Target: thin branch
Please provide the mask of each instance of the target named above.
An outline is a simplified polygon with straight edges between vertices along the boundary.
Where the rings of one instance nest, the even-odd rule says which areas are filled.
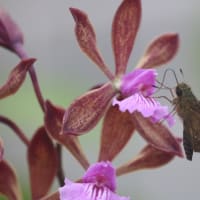
[[[64,184],[64,178],[65,180],[64,172],[62,166],[62,147],[61,145],[57,143],[56,147],[58,158],[58,168],[57,175],[58,181],[60,186],[63,186]]]
[[[42,95],[37,77],[37,75],[33,64],[29,69],[29,74],[33,85],[34,91],[41,108],[44,113],[45,110],[45,106],[44,99]],[[25,59],[29,58],[29,57],[24,49],[22,45],[16,45],[15,48],[16,51],[18,56],[22,59]]]
[[[0,115],[0,122],[6,125],[13,130],[16,134],[27,147],[29,144],[29,140],[24,133],[14,122],[9,119],[5,117]]]
[[[153,98],[157,98],[158,99],[162,98],[166,100],[170,103],[173,104],[173,100],[172,100],[165,96],[153,96]]]

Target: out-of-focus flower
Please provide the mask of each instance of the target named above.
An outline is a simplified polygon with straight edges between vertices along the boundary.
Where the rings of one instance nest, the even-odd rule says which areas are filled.
[[[73,199],[80,200],[129,200],[129,198],[127,197],[122,197],[118,195],[115,193],[116,187],[116,173],[114,168],[110,162],[100,162],[94,164],[90,166],[79,183],[75,183],[70,181],[67,179],[65,181],[65,185],[59,189],[60,196],[60,200],[75,200]]]
[[[19,89],[23,83],[26,77],[27,72],[32,65],[36,60],[37,59],[31,58],[30,59],[26,59],[21,61],[20,62],[10,73],[6,82],[6,83],[1,86],[0,87],[0,99],[7,97],[7,96],[15,94]]]
[[[0,10],[0,46],[1,46],[11,51],[17,55],[21,60],[21,64],[20,62],[19,65],[27,64],[27,67],[21,67],[19,66],[12,70],[7,83],[5,85],[0,88],[0,98],[2,98],[15,93],[20,87],[22,84],[24,80],[26,73],[29,72],[36,96],[41,107],[44,112],[44,101],[37,78],[37,75],[35,71],[33,63],[35,62],[32,58],[32,64],[28,65],[28,61],[29,59],[31,63],[31,59],[24,48],[24,43],[23,34],[21,30],[15,21],[5,10],[1,9]]]
[[[83,51],[104,73],[108,77],[109,81],[101,86],[88,92],[75,100],[66,110],[63,119],[63,134],[69,134],[80,135],[92,129],[98,123],[102,116],[106,113],[103,123],[101,146],[99,160],[112,160],[121,150],[129,140],[135,129],[137,129],[143,138],[154,147],[160,150],[173,153],[182,157],[181,147],[169,130],[163,125],[153,123],[165,118],[171,125],[172,117],[168,114],[167,107],[163,107],[150,96],[154,90],[151,83],[154,83],[156,74],[155,70],[149,68],[157,67],[171,60],[176,53],[179,45],[179,39],[178,34],[170,33],[162,35],[151,42],[137,65],[137,69],[129,73],[125,74],[128,62],[134,43],[139,26],[141,17],[141,0],[123,0],[116,12],[113,20],[112,29],[112,44],[115,61],[115,75],[110,71],[101,56],[97,47],[95,32],[86,14],[81,10],[74,8],[69,8],[72,14],[76,23],[75,30],[76,35],[79,46]],[[113,104],[119,104],[119,109],[112,105],[112,100],[114,96]],[[127,110],[131,113],[120,113]]]
[[[9,15],[5,10],[1,9],[0,10],[0,45],[1,45],[10,50],[15,52],[15,49],[17,45],[22,45],[23,43],[23,35],[20,29],[15,22]]]
[[[3,159],[0,163],[0,173],[1,171],[0,180],[0,192],[1,196],[2,194],[10,200],[21,200],[22,198],[22,194],[18,180],[15,169],[14,169],[8,161]]]

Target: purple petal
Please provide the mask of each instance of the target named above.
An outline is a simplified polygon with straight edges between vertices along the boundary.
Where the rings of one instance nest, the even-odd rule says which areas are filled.
[[[114,193],[114,191],[116,187],[116,174],[115,170],[110,162],[106,161],[108,162],[102,162],[96,163],[90,166],[86,172],[82,179],[82,183],[74,183],[70,181],[67,179],[65,179],[65,186],[64,186],[59,189],[60,197],[61,200],[83,200],[81,199],[88,200],[129,200],[129,198],[125,197],[121,197],[118,195]]]
[[[110,190],[115,191],[116,187],[116,183],[115,170],[111,163],[107,161],[108,162],[102,162],[96,163],[90,166],[86,172],[82,179],[84,183],[93,183],[100,186],[105,186],[110,189]]]
[[[174,125],[175,123],[175,117],[174,119],[173,115],[169,114],[167,114],[164,118],[167,122],[170,127]]]
[[[74,183],[70,181],[67,179],[65,179],[65,186],[59,188],[60,198],[60,200],[112,200],[128,200],[130,199],[126,197],[122,197],[118,195],[113,192],[115,190],[116,186],[116,180],[115,182],[116,175],[115,170],[110,162],[101,162],[91,165],[89,168],[82,179],[82,183]]]
[[[128,96],[129,96],[137,92],[141,91],[145,96],[149,96],[150,95],[154,92],[155,88],[151,86],[155,85],[156,78],[157,74],[156,70],[152,69],[136,69],[136,70],[123,76],[122,79],[121,87],[120,89],[123,95]]]
[[[142,95],[138,93],[135,94],[120,101],[115,98],[113,100],[112,105],[119,105],[119,107],[120,111],[124,112],[127,110],[131,113],[135,112],[136,111],[140,112],[145,118],[151,117],[153,121],[153,122],[157,122],[163,119],[167,118],[170,126],[172,122],[172,116],[169,115],[167,106],[165,106],[159,105],[161,104],[153,99],[154,98],[148,97],[146,98]]]
[[[60,196],[60,200],[101,200],[128,200],[130,199],[126,197],[122,197],[112,192],[112,191],[105,187],[97,188],[94,184],[88,183],[71,183],[70,181],[66,180],[66,182],[67,184],[59,189]]]
[[[152,116],[152,121],[155,123],[159,121],[160,121],[160,119],[166,120],[169,126],[173,126],[175,122],[175,120],[173,116],[169,113],[167,107],[165,106],[159,106],[161,107],[156,110],[155,109],[155,114],[156,115]],[[164,107],[165,109],[162,108]]]

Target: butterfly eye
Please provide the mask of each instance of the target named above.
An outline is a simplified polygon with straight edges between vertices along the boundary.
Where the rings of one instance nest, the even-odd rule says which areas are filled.
[[[176,92],[177,96],[180,96],[178,97],[182,96],[182,89],[181,88],[177,86],[176,88]]]

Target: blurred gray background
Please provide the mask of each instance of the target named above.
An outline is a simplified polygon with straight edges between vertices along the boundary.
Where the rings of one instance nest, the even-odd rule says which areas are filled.
[[[34,0],[20,0],[16,1],[12,0],[0,0],[0,7],[4,7],[16,21],[24,32],[25,38],[25,47],[31,57],[38,58],[35,66],[42,91],[45,98],[50,99],[54,103],[62,106],[67,107],[73,99],[82,94],[89,88],[94,85],[106,81],[105,76],[101,72],[80,50],[77,44],[74,34],[74,21],[68,9],[70,7],[77,7],[87,12],[90,19],[94,26],[97,35],[98,45],[107,64],[114,70],[114,63],[110,38],[111,25],[114,14],[121,0],[103,0],[99,1],[89,0]],[[177,55],[173,61],[159,69],[159,78],[161,79],[165,69],[168,67],[174,68],[179,76],[179,80],[183,80],[178,68],[182,68],[184,73],[184,81],[191,85],[196,96],[200,98],[199,78],[200,70],[200,58],[199,54],[200,50],[200,11],[200,2],[196,0],[185,1],[179,0],[170,0],[166,1],[154,0],[148,1],[142,0],[143,11],[142,16],[142,21],[133,52],[129,61],[129,71],[133,69],[148,43],[154,38],[162,33],[171,32],[178,32],[180,35],[181,43],[179,51]],[[132,200],[169,200],[174,199],[178,200],[199,199],[200,193],[199,185],[200,179],[200,153],[195,153],[192,162],[178,158],[161,168],[153,170],[145,170],[123,176],[118,179],[118,193],[122,195],[130,196]],[[0,114],[8,117],[15,121],[26,133],[30,138],[38,126],[42,125],[43,118],[42,113],[35,98],[29,76],[27,76],[26,81],[16,95],[7,98],[0,101]],[[14,134],[11,130],[0,123],[0,136],[3,138],[5,146],[5,158],[9,160],[16,168],[17,174],[19,179],[22,184],[22,189],[26,196],[25,198],[29,200],[28,171],[26,161],[26,157],[25,146]],[[100,125],[88,134],[80,137],[83,147],[91,162],[95,162],[97,158],[99,147]],[[145,143],[141,137],[136,134],[114,162],[114,166],[118,166],[130,159],[141,149]],[[16,56],[1,48],[0,51],[0,86],[4,83],[11,69],[17,64],[19,60]],[[65,150],[63,157],[66,174],[70,179],[74,180],[80,177],[84,172],[75,159]],[[177,118],[177,124],[171,129],[176,136],[182,136],[182,122]],[[169,75],[166,81],[167,84],[173,87],[175,83],[173,75]],[[55,182],[52,192],[58,187],[57,182]]]

